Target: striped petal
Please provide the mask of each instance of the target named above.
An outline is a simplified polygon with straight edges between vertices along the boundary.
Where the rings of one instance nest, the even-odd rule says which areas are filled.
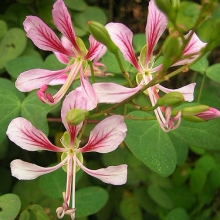
[[[151,0],[149,4],[148,10],[148,14],[146,28],[147,53],[146,60],[146,64],[150,61],[153,50],[157,43],[159,39],[167,27],[168,21],[166,17],[157,7],[154,1],[155,0]]]
[[[166,93],[173,92],[179,92],[183,94],[185,101],[192,102],[194,99],[194,91],[196,84],[197,83],[191,83],[191,84],[184,86],[178,89],[169,89],[164,87],[160,85],[155,86],[162,91]]]
[[[54,71],[42,69],[34,69],[26,71],[20,74],[15,83],[17,89],[21,91],[22,92],[27,92],[31,91],[35,89],[41,88],[43,85],[47,85],[51,83],[54,84],[56,81],[56,84],[61,83],[64,81],[63,78],[66,73],[69,69],[70,68],[65,68],[65,69]]]
[[[35,16],[27,16],[23,24],[28,38],[29,37],[37,47],[43,50],[50,51],[55,51],[68,55],[68,51],[64,48],[60,40],[52,30],[39,18]]]
[[[95,83],[93,84],[93,88],[94,88],[98,98],[98,102],[101,103],[118,103],[130,97],[139,91],[142,87],[141,85],[136,86],[138,87],[132,88],[128,88],[115,83]]]
[[[123,164],[118,166],[109,166],[109,167],[96,170],[91,170],[87,168],[77,159],[77,165],[88,174],[106,183],[116,185],[121,185],[126,183],[127,179],[127,165]]]
[[[67,9],[63,1],[62,0],[58,0],[54,3],[52,12],[54,23],[59,31],[65,36],[67,37],[78,52],[80,52],[80,50],[76,42],[76,37],[72,24],[71,18]]]
[[[79,149],[81,153],[88,152],[92,152],[107,153],[112,151],[116,149],[118,146],[124,139],[126,135],[127,128],[124,122],[124,118],[121,116],[114,115],[116,116],[111,116],[107,118],[106,118],[96,125],[96,127],[91,131],[88,143],[82,148]]]
[[[129,28],[124,25],[120,23],[109,23],[105,26],[108,31],[113,42],[118,46],[122,53],[125,59],[126,60],[130,62],[138,71],[139,69],[139,65],[136,58],[132,44],[133,34]]]
[[[44,167],[38,166],[34,164],[22,161],[23,160],[15,159],[17,160],[13,160],[10,165],[11,169],[12,175],[13,176],[20,180],[30,180],[35,179],[40,176],[45,174],[50,173],[56,170],[61,167],[65,162],[66,164],[66,159],[64,160],[60,163],[55,166],[46,168]]]
[[[36,129],[29,121],[24,118],[20,117],[19,117],[12,120],[9,125],[6,133],[10,140],[23,149],[30,151],[46,150],[48,151],[61,152],[66,151],[64,150],[66,149],[57,147],[51,143],[44,133],[40,130]]]

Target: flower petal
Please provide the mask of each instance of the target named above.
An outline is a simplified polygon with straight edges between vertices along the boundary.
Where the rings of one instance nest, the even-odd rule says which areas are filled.
[[[168,21],[164,13],[159,10],[156,5],[154,1],[155,0],[151,0],[149,3],[148,11],[147,24],[146,24],[147,50],[146,63],[148,63],[150,61],[153,50],[159,39],[167,27]]]
[[[84,94],[82,94],[86,100],[86,110],[92,110],[96,107],[98,103],[98,99],[94,89],[90,83],[89,83],[88,79],[86,80],[83,75],[83,73],[81,73],[80,76],[82,92]]]
[[[76,37],[72,24],[71,18],[67,9],[63,1],[62,0],[58,0],[54,3],[52,12],[54,23],[59,31],[65,36],[69,39],[72,44],[77,50],[78,51],[80,51],[76,42]]]
[[[54,171],[61,167],[65,162],[66,164],[66,159],[64,160],[60,163],[55,166],[46,168],[30,163],[22,161],[23,160],[15,159],[17,160],[13,160],[10,165],[11,169],[12,175],[13,176],[20,180],[30,180],[35,179],[40,176]]]
[[[166,93],[173,92],[179,92],[183,94],[185,101],[186,101],[190,102],[194,100],[194,91],[196,84],[197,83],[193,83],[189,84],[178,89],[169,89],[162,86],[160,85],[155,86],[162,91]]]
[[[127,166],[128,165],[124,164],[117,166],[109,166],[109,167],[96,170],[91,170],[87,168],[77,159],[77,165],[81,167],[80,168],[90,175],[101,180],[102,181],[109,184],[117,185],[121,185],[126,183],[127,179]]]
[[[186,46],[183,52],[183,56],[188,56],[190,57],[183,60],[181,60],[175,63],[173,66],[182,65],[188,64],[194,61],[199,55],[202,48],[206,46],[206,43],[202,42],[194,32],[190,40]],[[191,32],[191,31],[184,37],[187,39]]]
[[[85,58],[86,59],[92,60],[95,59],[97,61],[103,56],[107,49],[104,45],[95,40],[91,34],[89,37],[90,47]]]
[[[75,108],[78,109],[86,109],[86,100],[84,96],[83,95],[82,91],[81,91],[77,89],[69,93],[65,98],[62,105],[61,111],[61,115],[62,121],[67,131],[70,133],[71,136],[74,140],[82,126],[82,123],[76,126],[72,126],[70,125],[66,122],[66,118],[68,111]]]
[[[69,69],[70,68],[65,68],[65,69],[54,71],[42,69],[34,69],[26,71],[20,74],[15,83],[17,89],[21,91],[22,92],[28,92],[38,88],[40,88],[44,85],[48,85],[51,82],[56,79],[60,79]]]
[[[118,115],[114,115],[107,118],[106,118],[96,125],[96,127],[91,131],[88,143],[82,148],[78,150],[83,153],[86,152],[92,152],[107,153],[112,151],[116,149],[118,146],[124,139],[126,135],[127,128],[124,122],[124,118],[123,117]]]
[[[118,103],[128,98],[138,92],[142,87],[141,85],[136,86],[138,87],[132,88],[128,88],[115,83],[110,83],[110,82],[108,83],[95,83],[93,84],[93,88],[94,88],[98,98],[98,102],[101,103]]]
[[[12,120],[9,125],[6,133],[11,141],[13,142],[23,149],[31,151],[44,150],[57,152],[61,152],[66,151],[64,150],[66,149],[57,147],[50,142],[46,136],[42,131],[35,128],[29,121],[24,118],[20,117],[19,117]]]
[[[60,62],[64,64],[68,64],[69,60],[67,56],[65,54],[57,52],[54,52],[54,53],[56,57],[59,61]]]
[[[24,24],[24,28],[27,34],[27,37],[29,37],[37,47],[43,50],[50,51],[55,51],[68,55],[68,51],[64,48],[60,40],[52,30],[39,18],[35,16],[27,16],[23,24]]]
[[[132,42],[133,34],[129,28],[124,25],[120,23],[109,23],[105,26],[108,31],[113,42],[118,46],[122,53],[125,59],[126,60],[130,62],[138,71],[139,69],[139,65],[136,58],[132,44]]]

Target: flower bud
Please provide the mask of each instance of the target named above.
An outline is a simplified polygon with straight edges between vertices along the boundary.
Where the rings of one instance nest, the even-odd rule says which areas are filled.
[[[164,96],[158,99],[156,105],[158,106],[171,107],[179,105],[183,102],[184,102],[184,97],[182,93],[178,92],[171,92],[164,95]]]
[[[198,105],[200,106],[187,107],[182,110],[182,117],[186,120],[194,122],[202,122],[218,118],[220,117],[220,111],[217,110],[217,109],[204,105]]]
[[[159,10],[163,12],[168,18],[169,20],[174,21],[175,19],[175,14],[171,4],[170,0],[155,0],[155,2]]]
[[[89,21],[88,23],[88,27],[91,34],[95,39],[106,46],[110,52],[115,53],[118,49],[118,48],[111,39],[109,34],[106,28],[101,24],[97,22],[93,21]]]
[[[90,113],[86,110],[80,109],[71,109],[67,114],[66,119],[67,123],[73,126],[75,126],[81,123],[89,114]]]
[[[163,67],[165,70],[169,68],[175,61],[177,61],[181,54],[180,47],[180,42],[177,31],[168,36],[164,43],[163,48],[162,46],[162,51],[164,56],[163,59]]]

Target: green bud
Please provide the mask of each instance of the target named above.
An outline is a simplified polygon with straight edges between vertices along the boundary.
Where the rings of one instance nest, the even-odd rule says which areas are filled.
[[[183,102],[184,102],[184,95],[183,97],[182,93],[178,92],[172,92],[165,94],[163,97],[159,98],[156,104],[158,106],[162,106],[166,107],[170,106],[173,107],[179,105]]]
[[[179,56],[181,55],[180,46],[180,41],[178,35],[179,34],[172,33],[171,35],[167,37],[162,48],[163,56],[164,54],[163,61],[163,67],[165,70],[169,68],[174,62],[178,60]]]
[[[204,122],[205,120],[200,117],[197,117],[197,114],[207,111],[210,107],[205,105],[199,105],[197,106],[187,107],[182,110],[182,117],[186,120],[192,122]]]
[[[179,9],[180,5],[180,0],[172,0],[172,7],[177,10]]]
[[[109,34],[106,28],[101,24],[97,22],[93,21],[89,21],[88,23],[88,27],[91,34],[95,39],[106,46],[110,52],[115,53],[118,49],[118,48],[111,39]]]
[[[169,20],[174,21],[175,21],[175,14],[171,4],[170,0],[155,0],[156,4],[158,8],[159,9],[167,16]]]
[[[79,124],[83,121],[85,120],[85,119],[89,114],[90,113],[86,110],[80,109],[71,109],[67,114],[66,119],[67,123],[68,123],[73,126],[75,126]]]

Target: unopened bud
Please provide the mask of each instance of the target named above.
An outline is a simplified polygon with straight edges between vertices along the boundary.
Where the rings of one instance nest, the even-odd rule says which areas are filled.
[[[171,107],[179,105],[183,102],[185,101],[184,98],[183,94],[179,92],[171,92],[164,95],[164,96],[158,99],[156,105],[158,106]]]
[[[111,39],[109,34],[106,28],[101,24],[97,22],[93,21],[89,21],[88,23],[88,27],[91,34],[95,39],[106,46],[110,52],[115,53],[118,49],[118,48]]]
[[[186,120],[194,122],[202,122],[207,121],[218,118],[220,117],[220,111],[217,110],[217,109],[204,105],[198,105],[200,106],[187,107],[182,110],[182,117]]]
[[[83,121],[85,120],[85,119],[89,114],[90,113],[86,110],[80,109],[71,109],[67,114],[66,119],[67,123],[73,126],[75,126],[79,124]]]
[[[169,68],[174,63],[177,61],[181,54],[180,51],[180,42],[179,37],[177,32],[175,32],[168,36],[164,43],[163,47],[162,48],[163,56],[164,54],[163,61],[163,67],[165,70]]]

